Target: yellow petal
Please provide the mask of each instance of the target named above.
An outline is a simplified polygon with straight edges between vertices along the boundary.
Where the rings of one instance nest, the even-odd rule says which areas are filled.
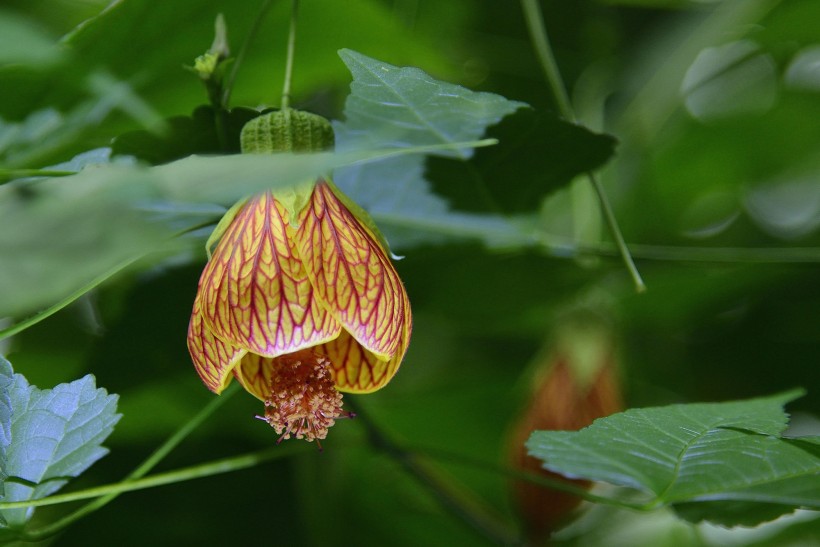
[[[259,399],[263,401],[271,397],[271,384],[273,369],[272,359],[249,353],[245,355],[239,364],[233,370],[234,375],[237,379],[244,389]]]
[[[378,358],[367,350],[345,331],[339,337],[317,348],[318,352],[327,356],[331,362],[334,370],[334,380],[339,391],[353,393],[367,393],[375,391],[385,386],[398,370],[407,348],[411,328],[408,322],[403,331],[396,354],[387,361]]]
[[[385,252],[373,235],[342,203],[325,182],[319,181],[314,190],[310,203],[301,213],[297,233],[298,251],[304,263],[307,274],[321,302],[329,308],[338,322],[366,349],[380,359],[389,360],[395,356],[401,342],[404,325],[409,322],[410,310],[405,289]]]
[[[233,346],[218,339],[204,324],[200,307],[200,299],[196,297],[189,326],[187,342],[189,350],[197,372],[207,387],[215,393],[220,393],[229,383],[231,370],[247,351]]]
[[[253,353],[268,357],[273,357],[322,343],[336,337],[342,328],[339,324],[317,300],[302,263],[297,257],[292,239],[293,228],[289,226],[287,212],[268,192],[252,197],[235,217],[217,246],[211,259],[203,272],[201,287],[202,309],[205,322],[215,335]]]

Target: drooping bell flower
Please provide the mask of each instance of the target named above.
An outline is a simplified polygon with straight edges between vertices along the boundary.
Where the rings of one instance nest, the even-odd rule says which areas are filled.
[[[382,239],[367,214],[346,198],[327,177],[291,187],[266,191],[239,202],[223,217],[207,244],[209,250],[218,241],[201,276],[188,331],[188,347],[198,374],[209,389],[219,394],[235,376],[242,386],[265,404],[264,419],[284,438],[323,439],[338,417],[343,416],[341,392],[368,393],[384,387],[397,371],[408,346],[411,329],[411,313],[406,291],[389,258]],[[321,151],[333,146],[333,132],[328,120],[309,113],[286,109],[254,118],[243,129],[241,138],[243,153]]]
[[[547,350],[536,359],[534,375],[525,407],[513,426],[509,441],[509,461],[514,468],[587,488],[592,485],[587,481],[571,480],[544,469],[541,461],[527,454],[525,443],[534,430],[578,430],[589,425],[596,419],[622,410],[620,387],[617,379],[613,336],[607,324],[595,314],[575,312],[564,318]],[[512,485],[513,500],[531,543],[542,544],[551,533],[565,525],[575,516],[577,507],[583,501],[577,496],[566,492],[549,489],[526,481],[514,481]]]

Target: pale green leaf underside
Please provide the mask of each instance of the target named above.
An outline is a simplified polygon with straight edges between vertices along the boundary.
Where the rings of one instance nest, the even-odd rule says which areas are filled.
[[[11,426],[12,412],[11,401],[9,392],[13,382],[13,370],[10,363],[0,355],[0,499],[4,496],[2,484],[6,477],[6,470],[7,454],[8,448],[11,442]]]
[[[93,376],[88,376],[68,384],[61,384],[52,389],[41,390],[29,384],[22,375],[16,374],[10,392],[13,415],[11,425],[11,443],[8,448],[4,501],[9,502],[42,498],[58,490],[71,478],[77,476],[108,452],[101,444],[110,434],[120,417],[116,412],[117,396],[96,388]],[[20,527],[31,517],[32,509],[8,509],[2,511],[2,516],[10,527]]]
[[[816,438],[786,439],[779,437],[787,425],[788,417],[781,407],[798,396],[800,392],[790,392],[770,397],[730,403],[694,404],[631,410],[598,420],[592,425],[578,432],[535,431],[527,443],[530,454],[544,461],[544,468],[573,477],[581,477],[636,489],[650,495],[648,503],[666,503],[727,500],[761,502],[820,508],[820,462]]]

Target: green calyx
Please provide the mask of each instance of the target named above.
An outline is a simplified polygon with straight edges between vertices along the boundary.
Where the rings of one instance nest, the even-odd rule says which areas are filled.
[[[335,139],[331,124],[327,119],[312,113],[287,108],[258,116],[244,125],[240,137],[242,153],[319,152],[333,148]],[[290,223],[295,226],[299,213],[308,203],[316,181],[312,180],[284,188],[278,188],[274,193],[277,200],[288,212]]]
[[[334,145],[334,134],[331,124],[327,119],[312,113],[287,108],[282,110],[264,114],[246,123],[242,130],[240,139],[242,153],[308,152],[317,152],[331,149]]]

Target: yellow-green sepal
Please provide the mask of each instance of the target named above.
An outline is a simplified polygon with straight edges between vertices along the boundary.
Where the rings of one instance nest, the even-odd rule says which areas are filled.
[[[296,185],[278,188],[272,191],[273,196],[286,210],[288,214],[288,223],[295,228],[298,227],[298,215],[309,203],[315,185],[315,181],[311,180]]]
[[[221,237],[227,229],[241,208],[247,201],[248,198],[244,198],[233,205],[220,220],[206,242],[206,250],[209,261],[212,254],[212,249],[218,242]]]

